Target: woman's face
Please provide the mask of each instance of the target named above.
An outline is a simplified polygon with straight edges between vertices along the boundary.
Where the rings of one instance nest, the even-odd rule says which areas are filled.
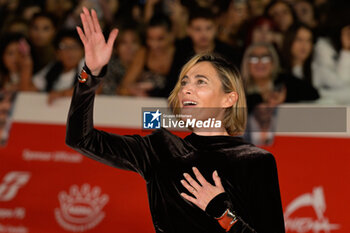
[[[19,61],[20,56],[19,43],[17,42],[13,42],[9,44],[8,44],[4,52],[2,59],[5,66],[9,71],[10,73],[14,73],[18,71]]]
[[[313,45],[312,40],[312,34],[308,29],[304,28],[300,28],[297,33],[296,37],[292,45],[291,50],[291,51],[293,58],[299,61],[304,62],[310,56],[312,49]]]
[[[224,109],[232,106],[236,102],[238,97],[236,92],[226,93],[223,90],[222,83],[216,70],[210,62],[203,61],[205,62],[200,62],[194,65],[181,80],[181,87],[178,93],[179,106],[182,114],[188,114],[197,119],[205,120],[209,118],[223,119]]]
[[[63,65],[65,70],[69,70],[74,68],[78,65],[84,54],[83,49],[83,48],[79,42],[72,38],[66,37],[68,38],[63,38],[59,44],[58,53],[57,52],[58,58],[58,60],[62,62]]]
[[[261,25],[254,28],[252,34],[252,42],[255,43],[273,43],[274,41],[274,33],[272,29],[268,23],[265,23]]]
[[[280,2],[278,2],[270,8],[269,13],[268,11],[269,14],[280,30],[284,32],[285,31],[293,24],[293,17],[289,7],[284,3]]]
[[[29,35],[33,44],[36,46],[40,47],[49,45],[52,41],[55,35],[55,30],[54,26],[51,21],[47,18],[43,17],[38,17],[33,23],[30,28]]]
[[[314,19],[314,14],[312,4],[306,1],[298,1],[293,5],[297,16],[299,20],[300,21],[308,25],[310,25],[313,23]]]
[[[258,16],[263,15],[265,7],[269,4],[271,0],[248,0],[248,4],[250,9],[250,13],[254,16]]]
[[[181,87],[178,93],[178,99],[180,104],[180,108],[190,108],[194,107],[199,108],[210,108],[214,107],[218,108],[227,107],[227,101],[226,99],[228,94],[224,92],[221,81],[216,70],[210,62],[203,61],[205,62],[200,62],[194,65],[181,80]]]
[[[146,42],[149,49],[154,52],[164,51],[169,45],[171,42],[171,36],[169,32],[167,31],[165,27],[159,26],[154,26],[156,27],[151,27],[147,29],[147,35]]]
[[[246,3],[244,2],[235,3],[234,1],[231,1],[229,9],[229,13],[230,21],[231,19],[233,23],[234,21],[234,25],[239,25],[243,23],[248,17],[248,8]]]
[[[267,78],[271,78],[270,77],[272,73],[273,64],[271,55],[266,47],[262,46],[261,46],[254,48],[248,58],[249,66],[248,64],[249,73],[253,80],[258,80]]]
[[[134,59],[135,55],[138,50],[140,46],[140,42],[139,39],[134,31],[129,30],[124,32],[121,38],[117,48],[117,53],[120,59],[124,62],[128,64]]]

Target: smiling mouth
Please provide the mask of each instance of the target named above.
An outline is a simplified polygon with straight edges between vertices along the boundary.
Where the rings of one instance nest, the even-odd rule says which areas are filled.
[[[193,101],[184,101],[183,104],[184,107],[189,106],[196,106],[197,104],[197,102]]]

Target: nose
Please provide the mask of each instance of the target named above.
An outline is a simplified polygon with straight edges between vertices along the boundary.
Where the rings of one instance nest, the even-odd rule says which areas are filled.
[[[191,83],[186,84],[184,87],[183,85],[182,92],[184,95],[192,94],[193,92],[193,87]]]

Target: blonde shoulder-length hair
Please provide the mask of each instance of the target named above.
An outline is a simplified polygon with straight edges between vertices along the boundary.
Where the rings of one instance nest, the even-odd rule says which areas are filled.
[[[238,98],[237,102],[230,107],[225,110],[223,122],[224,127],[229,135],[233,136],[243,134],[246,128],[247,114],[246,100],[244,90],[244,88],[241,76],[237,69],[231,64],[217,54],[206,53],[196,55],[189,60],[182,68],[177,82],[168,99],[169,107],[173,110],[174,114],[179,114],[180,110],[180,104],[178,98],[178,94],[181,88],[181,80],[188,72],[193,66],[200,62],[210,62],[217,72],[222,84],[223,91],[226,93],[235,92],[238,94]]]

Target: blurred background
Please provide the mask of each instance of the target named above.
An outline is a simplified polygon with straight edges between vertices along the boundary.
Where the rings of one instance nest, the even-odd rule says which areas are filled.
[[[83,63],[84,55],[83,48],[75,29],[77,25],[81,25],[80,15],[83,6],[96,10],[106,37],[112,28],[119,28],[120,32],[104,83],[97,92],[102,95],[121,95],[151,97],[167,97],[177,80],[180,69],[192,55],[202,52],[215,52],[223,56],[240,70],[246,83],[246,90],[250,108],[262,103],[276,104],[286,102],[315,101],[322,99],[328,103],[349,104],[350,72],[350,31],[349,2],[333,0],[276,0],[146,0],[54,0],[40,1],[0,0],[1,57],[0,66],[0,88],[5,91],[24,91],[48,93],[48,103],[52,103],[58,98],[71,95],[76,75]]]

